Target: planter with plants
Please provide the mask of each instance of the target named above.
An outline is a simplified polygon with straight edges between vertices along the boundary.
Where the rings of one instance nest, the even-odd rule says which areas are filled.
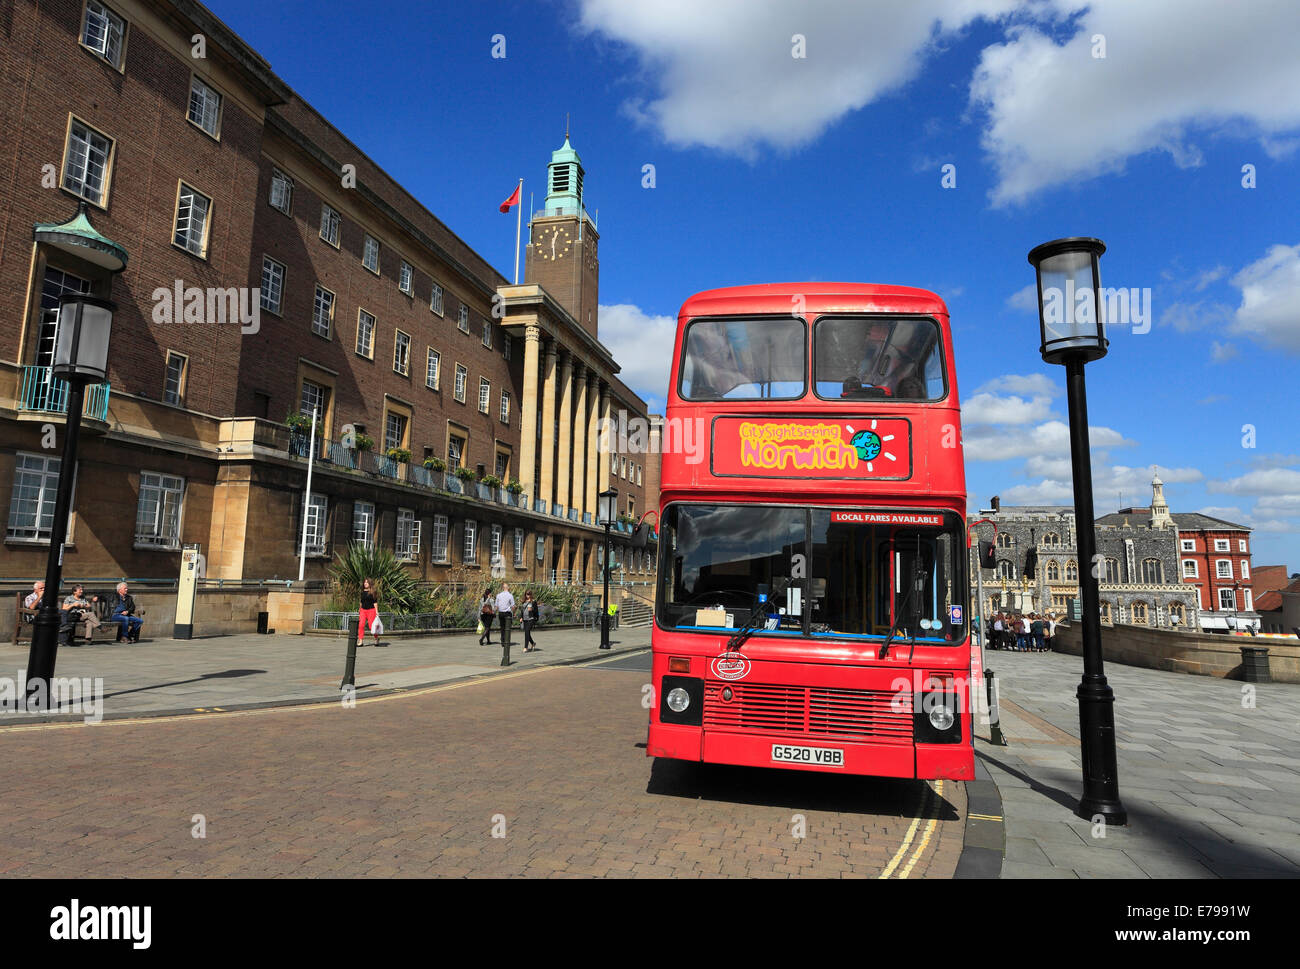
[[[373,439],[364,434],[356,434],[354,437],[354,449],[360,452],[368,452],[373,450],[375,441]]]
[[[520,503],[520,496],[523,490],[522,484],[516,479],[512,479],[505,485],[506,499],[506,503],[517,507]]]
[[[462,482],[466,482],[475,479],[475,471],[466,467],[456,467],[453,472],[454,476]]]
[[[446,462],[437,457],[431,457],[423,460],[423,466],[427,469],[433,472],[444,472],[446,469]]]
[[[497,500],[501,483],[501,479],[497,476],[493,474],[488,474],[483,476],[479,483],[480,496],[486,500]]]
[[[411,456],[411,450],[404,448],[396,447],[387,449],[386,454],[388,458],[401,464],[405,464],[409,463]]]

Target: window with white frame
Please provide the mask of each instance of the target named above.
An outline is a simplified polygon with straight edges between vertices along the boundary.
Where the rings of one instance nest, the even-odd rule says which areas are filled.
[[[479,411],[485,414],[489,413],[490,393],[490,381],[486,378],[480,378],[480,383],[478,401],[478,407]]]
[[[1252,590],[1248,588],[1242,588],[1243,608],[1246,611],[1252,611],[1253,607],[1252,598]]]
[[[405,415],[389,411],[386,416],[385,423],[385,436],[384,440],[385,450],[398,449],[403,448],[406,435],[407,419]]]
[[[467,369],[463,366],[457,363],[455,373],[455,383],[454,394],[455,400],[464,403],[465,399],[467,378]]]
[[[315,291],[312,324],[312,332],[319,336],[330,339],[332,334],[332,325],[335,301],[335,294],[317,283]]]
[[[278,169],[273,169],[271,182],[269,204],[286,215],[291,213],[294,182],[288,175]]]
[[[53,456],[19,452],[15,456],[14,474],[6,537],[23,540],[49,540],[52,528],[61,459]]]
[[[1194,552],[1196,548],[1195,540],[1187,539],[1182,539],[1180,542],[1181,551],[1186,552]]]
[[[400,266],[399,279],[399,288],[403,293],[412,294],[413,290],[413,268],[409,263],[402,261]]]
[[[514,529],[514,567],[519,568],[525,566],[524,557],[524,531],[521,527]]]
[[[1197,561],[1193,559],[1185,559],[1183,562],[1183,578],[1198,578],[1199,574]]]
[[[410,359],[410,349],[411,337],[406,333],[400,330],[396,330],[395,338],[393,366],[394,371],[405,376],[409,375]]]
[[[310,417],[314,413],[318,414],[318,421],[324,421],[327,398],[327,387],[303,378],[300,399],[300,414]]]
[[[1249,562],[1245,558],[1240,561],[1240,576],[1242,580],[1250,580]]]
[[[467,304],[461,303],[459,307],[458,316],[458,327],[461,331],[469,333],[469,310]]]
[[[222,96],[211,86],[194,74],[192,80],[187,117],[189,121],[197,126],[214,138],[218,136]]]
[[[449,469],[454,469],[461,466],[464,453],[465,444],[465,440],[462,436],[455,434],[450,434],[448,440],[448,461]]]
[[[477,523],[473,520],[466,520],[463,529],[463,564],[477,564]]]
[[[1228,539],[1214,539],[1214,550],[1217,552],[1228,552],[1230,549],[1230,543]]]
[[[170,350],[167,355],[163,397],[164,402],[170,404],[178,406],[182,404],[185,393],[187,378],[188,359],[185,355]]]
[[[328,516],[328,496],[313,493],[310,497],[306,511],[305,541],[307,554],[314,555],[322,555],[326,553],[326,540]]]
[[[637,464],[636,469],[636,483],[639,487],[643,485],[642,474],[642,466],[639,464]]]
[[[494,565],[501,563],[503,528],[499,525],[492,525],[490,529],[490,563]]]
[[[179,190],[173,244],[199,257],[206,257],[211,199],[182,182]]]
[[[1221,588],[1218,590],[1219,606],[1220,611],[1232,611],[1236,609],[1235,590],[1230,588]]]
[[[434,390],[439,390],[440,362],[440,354],[431,347],[427,349],[426,372],[426,386]]]
[[[363,310],[359,310],[355,351],[358,355],[373,359],[373,338],[376,320],[374,316]]]
[[[395,543],[395,554],[397,558],[402,559],[413,560],[417,558],[419,551],[418,526],[413,509],[399,508],[397,515]]]
[[[1243,554],[1247,552],[1247,539],[1238,539],[1239,548],[1239,552]]]
[[[367,234],[364,239],[363,250],[363,266],[376,274],[379,274],[379,262],[380,244],[377,240]]]
[[[483,346],[490,349],[492,345],[492,336],[491,321],[484,318],[482,328],[482,342]]]
[[[1216,578],[1232,578],[1232,565],[1231,560],[1224,559],[1216,560]]]
[[[113,152],[113,140],[73,118],[70,124],[66,148],[62,187],[81,198],[101,206],[106,205],[110,165]]]
[[[443,515],[434,515],[432,522],[432,527],[430,553],[432,562],[438,564],[444,564],[449,561],[448,552],[448,517]]]
[[[336,248],[339,247],[340,230],[341,220],[339,213],[326,203],[322,203],[320,230],[320,238]]]
[[[135,544],[155,548],[175,549],[180,547],[180,521],[184,487],[184,478],[151,472],[141,472],[135,536]]]
[[[81,44],[102,58],[116,68],[121,69],[123,44],[126,31],[126,21],[104,5],[94,0],[87,1],[81,35]]]
[[[260,293],[261,308],[277,315],[281,314],[282,301],[285,273],[285,266],[268,256],[264,255]]]
[[[375,506],[371,503],[355,500],[353,510],[353,519],[351,541],[369,548],[373,547],[373,543],[375,527]]]
[[[510,420],[510,395],[508,391],[502,391],[500,400],[499,417],[500,421],[508,425]]]
[[[431,311],[440,316],[444,316],[444,292],[442,287],[434,281],[432,288],[432,293],[430,307]]]

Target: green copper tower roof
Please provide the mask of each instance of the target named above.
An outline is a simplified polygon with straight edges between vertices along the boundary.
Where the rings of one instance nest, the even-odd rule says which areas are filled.
[[[90,222],[86,202],[82,201],[79,205],[77,213],[68,221],[60,224],[48,223],[35,223],[34,228],[34,238],[36,242],[49,245],[114,272],[121,272],[127,264],[128,254],[124,247],[100,234]]]
[[[558,210],[563,213],[581,214],[583,209],[583,168],[578,154],[572,147],[566,134],[564,144],[552,153],[552,158],[548,168],[548,192],[544,206],[548,210]]]

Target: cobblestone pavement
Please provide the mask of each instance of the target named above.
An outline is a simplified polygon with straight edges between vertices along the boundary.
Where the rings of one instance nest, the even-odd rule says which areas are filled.
[[[337,697],[348,645],[342,637],[249,634],[182,640],[159,638],[135,645],[107,643],[58,649],[56,678],[102,679],[102,716],[238,707],[242,705],[284,703]],[[360,692],[405,688],[501,671],[500,629],[494,629],[491,647],[479,646],[475,632],[426,638],[387,638],[380,649],[368,644],[357,652],[355,684]],[[534,634],[540,649],[530,653],[522,652],[522,629],[513,629],[511,667],[525,668],[600,656],[598,631],[543,627]],[[27,663],[29,647],[0,644],[0,676],[15,680]],[[613,652],[649,646],[650,629],[626,627],[611,632]],[[13,710],[0,712],[0,725],[50,718]],[[63,719],[81,719],[65,712]]]
[[[1104,670],[1114,692],[1119,792],[1130,819],[1128,826],[1101,828],[1073,815],[1082,789],[1076,690],[1082,674],[1082,658],[1060,654],[990,652],[984,660],[997,670],[1007,747],[989,746],[987,727],[977,729],[977,748],[1002,796],[1006,838],[1003,877],[1210,878],[1214,877],[1300,877],[1300,828],[1296,808],[1300,782],[1300,687],[1289,684],[1257,684],[1108,664]]]
[[[965,795],[961,784],[888,780],[652,761],[644,756],[646,712],[640,703],[646,672],[596,666],[541,668],[359,701],[351,710],[338,703],[158,719],[16,726],[0,731],[0,755],[6,765],[6,810],[0,814],[0,875],[13,876],[368,876],[783,877],[788,876],[949,877],[961,851]],[[807,836],[795,839],[796,814],[803,817]],[[201,819],[207,837],[192,836]]]

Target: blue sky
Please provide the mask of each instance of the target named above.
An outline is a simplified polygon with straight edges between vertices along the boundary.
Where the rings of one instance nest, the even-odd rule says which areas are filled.
[[[624,378],[653,405],[662,405],[675,312],[690,293],[720,285],[812,279],[897,283],[935,289],[952,310],[972,505],[1071,501],[1062,369],[1041,363],[1027,251],[1039,242],[1074,234],[1103,238],[1102,284],[1151,290],[1149,332],[1112,326],[1110,355],[1087,368],[1097,514],[1148,501],[1152,465],[1159,467],[1173,511],[1199,511],[1255,526],[1254,562],[1300,568],[1300,449],[1294,376],[1300,352],[1300,4],[1263,0],[1239,6],[1199,0],[957,0],[886,4],[677,0],[348,4],[331,2],[210,0],[209,7],[266,58],[278,74],[507,276],[513,263],[514,220],[496,209],[520,176],[541,207],[546,161],[561,142],[566,111],[601,232],[601,338],[624,365]],[[947,164],[956,165],[956,187],[940,184]],[[491,56],[497,34],[505,35],[505,58]],[[643,187],[645,165],[654,165],[654,188]]]

